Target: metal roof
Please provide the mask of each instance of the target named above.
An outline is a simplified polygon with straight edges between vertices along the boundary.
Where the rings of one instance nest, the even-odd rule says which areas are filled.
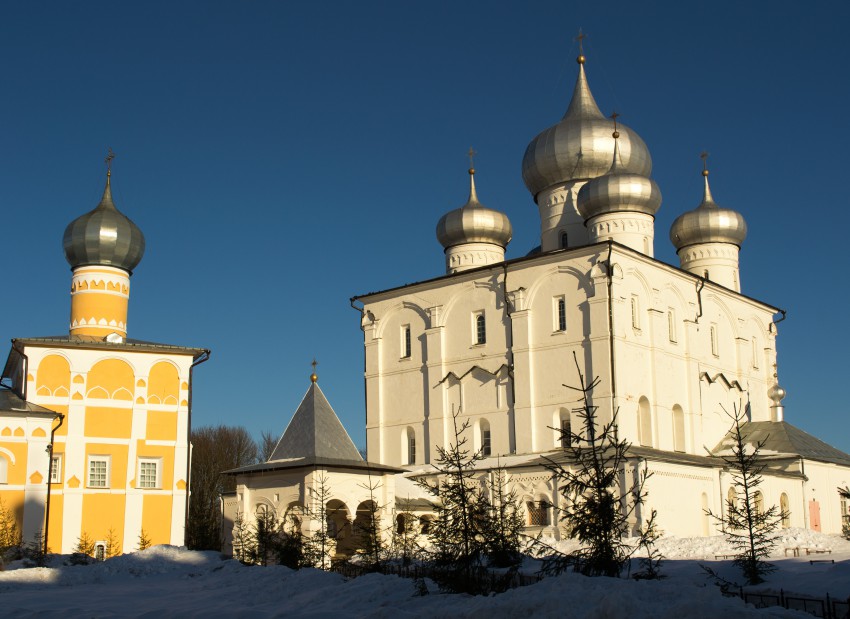
[[[191,354],[195,356],[211,352],[207,349],[192,347],[188,347],[158,343],[134,339],[127,339],[123,342],[117,343],[104,341],[102,337],[96,336],[76,336],[61,335],[29,338],[13,338],[12,343],[19,343],[25,346],[55,346],[110,350],[130,350],[138,352],[170,352],[176,354]]]
[[[29,415],[48,415],[55,418],[59,413],[24,400],[11,390],[7,389],[0,389],[0,413],[6,414],[11,413],[15,413]]]
[[[747,444],[761,443],[761,453],[765,455],[786,455],[797,456],[812,460],[850,466],[850,455],[835,448],[785,421],[777,422],[766,421],[762,422],[748,422],[742,425],[742,435]],[[730,433],[715,448],[713,452],[717,456],[730,451],[732,438]]]

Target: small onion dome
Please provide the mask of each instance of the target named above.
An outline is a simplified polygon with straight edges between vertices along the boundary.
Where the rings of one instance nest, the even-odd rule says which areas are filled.
[[[770,400],[774,402],[774,406],[779,406],[781,402],[787,395],[786,390],[776,383],[768,390],[768,396]]]
[[[89,265],[102,265],[116,267],[131,273],[141,260],[145,249],[145,239],[140,229],[127,217],[117,210],[112,199],[110,182],[111,172],[107,172],[106,184],[102,198],[96,208],[72,221],[64,232],[63,243],[66,259],[72,268]]]
[[[512,227],[508,218],[504,213],[483,206],[478,200],[474,180],[475,169],[470,168],[470,194],[467,203],[461,207],[445,214],[439,221],[436,228],[436,233],[438,240],[445,249],[461,244],[472,243],[489,243],[505,248],[512,238]]]
[[[740,247],[747,234],[747,228],[746,223],[742,215],[736,211],[718,206],[714,201],[710,191],[708,179],[708,170],[704,168],[704,195],[702,203],[695,209],[684,213],[677,218],[673,223],[670,230],[670,238],[677,251],[687,246],[702,243],[728,243]]]
[[[619,150],[620,133],[615,129],[614,134],[613,162],[607,173],[590,181],[581,187],[577,197],[577,210],[586,222],[593,217],[607,213],[630,212],[642,213],[653,216],[660,208],[662,197],[658,185],[650,178],[641,174],[630,172],[622,163]]]
[[[560,122],[537,135],[528,145],[522,163],[522,175],[527,188],[535,199],[539,192],[551,186],[575,180],[589,179],[604,175],[610,168],[613,154],[613,145],[610,140],[610,123],[600,111],[588,86],[584,68],[584,56],[579,56],[579,73],[570,104],[564,116]],[[621,157],[627,171],[647,176],[651,173],[652,163],[648,148],[641,138],[628,127],[621,125]]]

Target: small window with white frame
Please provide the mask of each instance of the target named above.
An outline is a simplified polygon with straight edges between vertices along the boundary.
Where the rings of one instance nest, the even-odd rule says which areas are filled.
[[[753,369],[759,369],[759,359],[758,361],[759,353],[758,340],[754,335],[752,338],[752,365]]]
[[[631,317],[632,325],[633,329],[638,330],[641,328],[640,317],[640,310],[639,299],[635,294],[631,298]]]
[[[402,326],[401,331],[401,358],[406,359],[410,358],[412,350],[411,341],[411,328],[409,324]]]
[[[475,345],[482,345],[486,344],[486,324],[484,310],[473,313],[473,340]]]
[[[160,479],[161,465],[161,460],[158,458],[139,458],[138,479],[137,487],[141,488],[156,489],[161,487]]]
[[[565,296],[563,295],[554,297],[553,302],[553,330],[556,332],[565,332],[567,327],[566,320],[566,309]]]
[[[88,481],[87,486],[91,488],[109,488],[110,464],[110,456],[102,455],[91,455],[88,459]]]
[[[676,317],[674,308],[668,308],[668,338],[671,343],[677,343],[678,339]]]
[[[61,483],[62,479],[62,454],[55,454],[51,456],[50,475],[50,483]]]

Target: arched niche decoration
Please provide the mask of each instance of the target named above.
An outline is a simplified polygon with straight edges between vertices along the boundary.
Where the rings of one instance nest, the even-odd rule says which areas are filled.
[[[38,366],[37,372],[36,391],[37,395],[54,395],[67,397],[71,383],[71,376],[70,365],[68,361],[65,357],[58,354],[49,354],[42,359]]]

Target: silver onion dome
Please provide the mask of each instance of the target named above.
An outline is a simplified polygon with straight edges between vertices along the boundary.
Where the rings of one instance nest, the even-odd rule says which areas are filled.
[[[63,244],[66,259],[72,268],[89,265],[102,265],[116,267],[131,273],[141,260],[145,249],[145,239],[140,229],[127,217],[117,210],[112,199],[110,182],[111,172],[108,170],[106,184],[100,203],[91,211],[77,218],[68,225],[64,233]]]
[[[781,401],[786,397],[787,393],[785,389],[781,387],[777,382],[768,390],[768,398],[773,402],[775,406],[781,405]]]
[[[474,179],[475,168],[470,168],[470,194],[467,203],[461,207],[451,211],[442,216],[437,225],[436,230],[437,239],[445,249],[458,245],[468,243],[489,243],[505,248],[512,238],[512,227],[506,214],[486,207],[478,201]]]
[[[584,68],[584,56],[578,56],[579,73],[568,109],[560,122],[537,135],[529,144],[523,157],[522,170],[523,179],[530,193],[536,198],[538,193],[550,186],[575,180],[590,179],[606,174],[611,165],[614,146],[610,139],[610,123],[600,111],[589,88]],[[622,162],[628,171],[648,177],[652,168],[651,156],[645,143],[634,131],[621,124],[620,153]]]
[[[704,168],[704,196],[702,202],[696,209],[683,213],[673,223],[670,230],[670,239],[677,251],[687,246],[702,243],[728,243],[740,247],[747,235],[747,225],[742,215],[736,211],[719,206],[714,202],[710,189],[708,179],[708,170]]]
[[[620,133],[616,129],[613,134],[613,161],[607,173],[588,182],[581,187],[577,197],[577,209],[586,222],[593,217],[604,213],[633,212],[654,216],[660,207],[662,199],[660,190],[655,181],[644,175],[631,172],[622,164],[619,149]]]

